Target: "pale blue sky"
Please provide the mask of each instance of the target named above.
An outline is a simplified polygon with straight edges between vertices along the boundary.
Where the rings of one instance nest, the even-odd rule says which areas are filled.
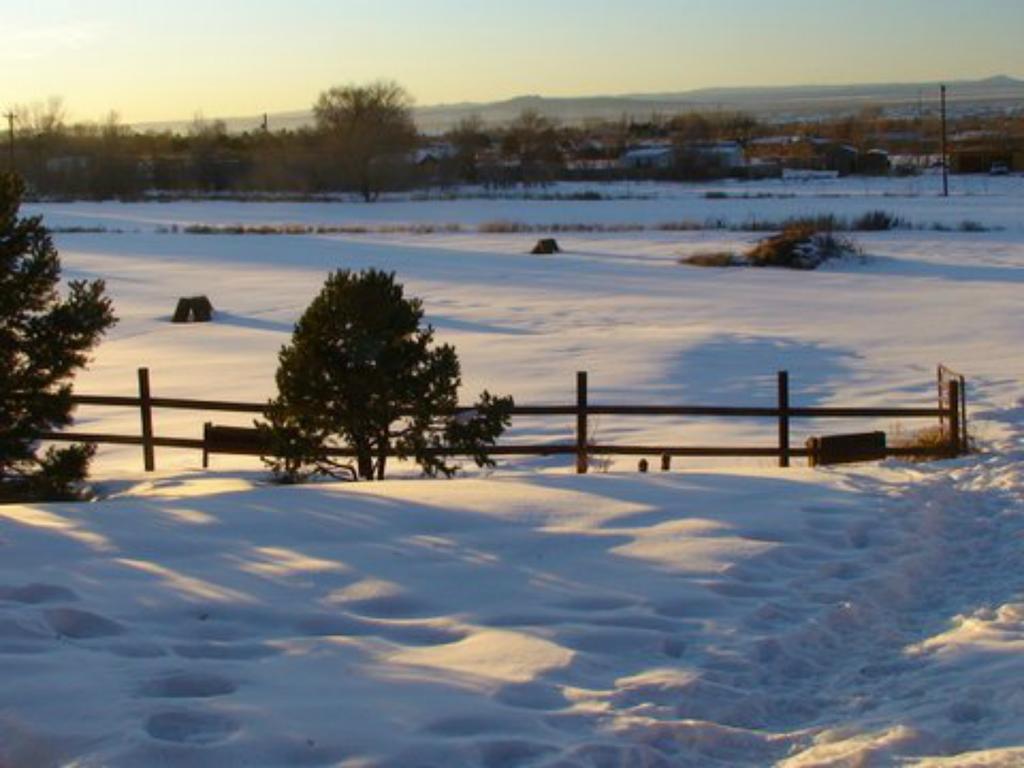
[[[582,95],[686,90],[706,86],[879,82],[973,78],[1001,74],[1024,76],[1024,0],[503,0],[0,0],[0,108],[62,96],[73,119],[96,119],[112,108],[131,121],[189,117],[199,111],[213,117],[308,108],[320,91],[334,84],[388,77],[403,83],[420,104],[501,99],[523,94]]]

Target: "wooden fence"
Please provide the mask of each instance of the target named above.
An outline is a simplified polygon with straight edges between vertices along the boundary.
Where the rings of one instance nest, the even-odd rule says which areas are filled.
[[[669,405],[619,405],[591,403],[588,396],[588,374],[579,371],[576,381],[576,401],[574,405],[515,405],[512,416],[554,417],[563,416],[576,417],[574,442],[524,445],[497,445],[488,452],[496,456],[575,456],[576,472],[587,473],[591,456],[661,456],[663,469],[669,467],[672,457],[744,457],[777,458],[780,467],[789,467],[793,458],[807,458],[810,454],[808,447],[793,447],[790,438],[791,421],[802,419],[936,419],[944,432],[945,444],[931,447],[887,448],[888,456],[957,456],[967,451],[965,398],[963,378],[951,377],[940,389],[939,405],[935,408],[911,407],[798,407],[791,404],[788,371],[777,374],[777,404],[772,407]],[[588,428],[591,416],[678,417],[769,419],[777,422],[778,438],[774,445],[752,446],[611,445],[590,443]],[[203,439],[157,436],[154,431],[153,410],[167,409],[261,415],[267,404],[157,397],[152,394],[148,369],[142,367],[138,372],[138,396],[74,395],[74,405],[139,409],[141,432],[135,435],[73,432],[49,432],[40,437],[49,441],[142,446],[145,471],[155,471],[155,448],[204,450],[207,446]],[[352,456],[352,452],[346,449],[331,449],[331,455]],[[471,408],[459,408],[456,412],[469,412]]]

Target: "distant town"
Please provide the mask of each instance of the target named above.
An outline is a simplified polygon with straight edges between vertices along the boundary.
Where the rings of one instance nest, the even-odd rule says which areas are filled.
[[[567,181],[765,179],[797,174],[864,175],[912,175],[943,166],[943,148],[953,174],[1000,174],[1024,171],[1024,108],[1008,99],[1008,78],[996,96],[964,86],[964,93],[952,94],[945,141],[937,90],[915,104],[889,94],[889,103],[869,104],[837,113],[802,116],[772,114],[748,94],[749,111],[716,109],[699,104],[674,113],[637,114],[637,108],[613,118],[585,117],[586,99],[564,120],[552,115],[560,113],[544,100],[523,100],[517,115],[496,121],[514,104],[453,106],[444,114],[453,121],[441,133],[424,128],[424,118],[440,119],[437,110],[413,110],[409,96],[397,86],[411,120],[404,139],[374,152],[371,191],[338,158],[336,135],[310,112],[304,121],[264,118],[247,124],[196,117],[191,123],[149,127],[125,125],[114,112],[98,124],[71,122],[60,99],[13,110],[9,115],[9,162],[26,180],[30,198],[136,199],[157,194],[177,196],[280,194],[300,197],[369,191],[368,200],[385,193],[475,184],[493,188]],[[614,107],[602,101],[604,113]]]

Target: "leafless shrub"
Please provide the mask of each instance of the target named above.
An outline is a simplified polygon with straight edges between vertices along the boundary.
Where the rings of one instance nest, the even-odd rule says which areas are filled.
[[[699,253],[684,257],[679,260],[679,264],[701,267],[716,267],[720,268],[742,266],[746,263],[742,259],[732,252],[723,251],[721,252],[711,252]]]

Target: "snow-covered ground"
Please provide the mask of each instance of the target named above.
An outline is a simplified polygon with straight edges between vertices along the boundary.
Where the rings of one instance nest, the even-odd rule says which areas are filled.
[[[374,205],[325,203],[277,203],[241,204],[234,202],[169,202],[134,204],[86,203],[40,205],[34,209],[46,211],[52,227],[102,227],[132,231],[148,231],[177,224],[241,225],[282,224],[382,227],[393,225],[458,225],[468,228],[495,222],[559,225],[588,224],[653,227],[664,224],[719,222],[734,225],[825,213],[848,219],[879,209],[894,213],[915,227],[928,228],[938,223],[955,227],[966,221],[1021,230],[1021,193],[1024,177],[959,176],[952,183],[953,202],[945,205],[935,199],[942,187],[940,176],[929,175],[907,178],[867,178],[801,181],[718,182],[698,185],[643,182],[606,184],[561,184],[548,187],[491,191],[473,188],[389,196]],[[603,200],[572,200],[576,196],[597,193]]]
[[[122,319],[78,384],[79,392],[133,394],[135,367],[149,365],[158,395],[258,401],[272,395],[276,352],[331,268],[392,268],[462,357],[468,397],[483,388],[514,394],[520,403],[569,403],[575,370],[590,370],[593,403],[772,404],[776,369],[790,369],[796,404],[931,405],[935,365],[943,361],[969,375],[972,425],[983,452],[932,466],[895,463],[838,470],[778,469],[766,461],[677,461],[673,473],[638,476],[630,459],[584,477],[572,476],[565,460],[503,461],[498,470],[453,481],[424,481],[403,470],[393,483],[267,487],[258,460],[218,456],[204,473],[194,452],[157,451],[158,473],[146,477],[137,448],[102,448],[94,468],[106,500],[89,504],[0,507],[0,765],[634,766],[1024,765],[1024,391],[1024,178],[955,180],[952,200],[924,195],[931,179],[630,188],[637,199],[594,202],[502,200],[396,201],[379,204],[59,204],[30,206],[55,227],[104,226],[122,233],[59,235],[67,277],[105,277]],[[855,235],[868,258],[812,273],[684,268],[676,260],[698,251],[740,248],[757,238],[741,231],[559,234],[560,256],[528,256],[531,236],[476,233],[481,222],[645,224],[716,217],[735,222],[819,212],[850,216],[881,207],[922,226],[977,220],[990,232],[897,231]],[[594,435],[600,442],[771,443],[770,423],[601,418]],[[193,224],[461,224],[464,232],[271,237],[159,234],[158,228]],[[215,324],[181,327],[166,322],[178,295],[208,293],[219,311]],[[80,429],[135,433],[137,412],[82,408]],[[569,421],[528,419],[516,423],[512,440],[568,440]],[[157,433],[196,437],[209,414],[158,412]],[[863,424],[796,424],[795,442],[810,434]]]

